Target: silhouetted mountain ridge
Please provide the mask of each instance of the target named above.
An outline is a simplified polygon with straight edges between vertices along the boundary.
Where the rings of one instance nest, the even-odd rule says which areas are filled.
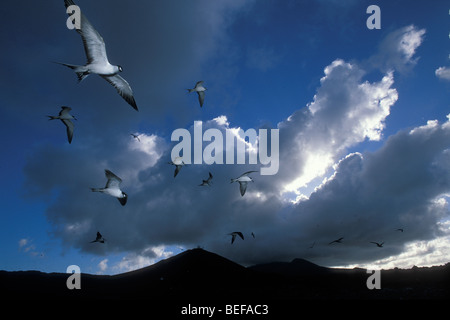
[[[428,268],[414,268],[406,270],[397,269],[381,271],[381,290],[369,290],[366,283],[370,275],[363,269],[333,269],[320,266],[303,259],[295,259],[290,262],[275,262],[245,267],[214,253],[201,249],[191,249],[141,269],[112,276],[81,274],[81,290],[69,290],[66,285],[66,281],[70,275],[65,273],[46,273],[35,271],[18,271],[12,272],[0,271],[0,285],[8,298],[27,299],[59,299],[71,298],[88,299],[113,299],[196,300],[238,299],[242,300],[299,299],[449,299],[450,277],[450,264]]]
[[[274,262],[254,265],[249,267],[249,269],[268,273],[274,273],[286,275],[291,276],[295,276],[313,274],[322,274],[330,272],[329,268],[319,266],[313,263],[303,259],[297,258],[289,262]]]

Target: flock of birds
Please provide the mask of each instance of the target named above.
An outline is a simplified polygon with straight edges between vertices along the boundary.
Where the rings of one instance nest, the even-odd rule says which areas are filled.
[[[124,70],[120,65],[112,65],[108,60],[105,43],[102,37],[96,30],[82,12],[80,12],[79,28],[74,28],[81,36],[87,60],[86,65],[78,65],[56,62],[73,70],[77,74],[78,82],[82,81],[91,74],[96,74],[103,78],[115,88],[120,96],[134,109],[139,112],[138,107],[134,98],[132,89],[128,82],[118,74]],[[120,186],[122,179],[112,172],[106,169],[105,174],[107,181],[105,187],[101,188],[90,188],[94,192],[99,192],[117,198],[122,206],[126,205],[128,197],[127,193],[121,190]],[[74,116],[70,114],[72,108],[66,106],[62,106],[58,116],[48,116],[50,120],[60,120],[65,126],[69,144],[71,144],[74,133],[74,124],[72,120],[77,120]],[[238,182],[240,186],[240,193],[243,197],[246,191],[248,182],[254,182],[249,174],[258,171],[248,171],[236,178],[231,179],[231,183]],[[200,107],[204,105],[206,87],[204,85],[204,81],[198,81],[192,89],[187,89],[188,93],[197,92]],[[185,164],[180,156],[168,163],[175,166],[174,176],[175,178]],[[210,171],[208,178],[202,182],[199,186],[211,186],[213,177]],[[233,243],[236,237],[245,238],[241,232],[233,232],[229,234],[232,238],[231,243]],[[105,243],[105,240],[98,231],[96,238],[93,242]],[[67,11],[70,7],[75,5],[72,0],[63,0]],[[140,142],[139,135],[131,133],[131,136]],[[253,238],[256,236],[252,233]]]
[[[118,74],[124,70],[121,66],[111,65],[108,60],[104,40],[89,22],[84,14],[80,12],[80,28],[75,28],[80,35],[82,39],[88,63],[83,66],[64,63],[58,63],[75,71],[79,83],[91,74],[96,74],[100,76],[113,86],[124,100],[138,112],[138,108],[134,98],[132,89],[127,81]],[[117,198],[121,205],[123,206],[127,203],[128,195],[120,189],[122,179],[109,170],[105,170],[107,181],[105,187],[101,188],[90,188],[94,192],[99,192]],[[60,120],[66,127],[67,136],[69,144],[72,142],[74,131],[74,124],[71,120],[77,120],[74,116],[70,114],[71,108],[67,106],[63,106],[57,116],[48,116],[50,120]],[[231,183],[238,182],[241,196],[244,196],[249,182],[253,182],[250,174],[258,171],[248,171],[235,178],[231,179]],[[203,81],[198,81],[193,89],[187,89],[189,93],[196,92],[198,96],[200,107],[204,104],[206,88]],[[180,156],[168,163],[175,166],[174,177],[178,175],[180,171],[185,164]],[[236,236],[244,240],[243,232],[238,231],[227,234],[231,236],[231,245],[235,242]],[[199,186],[211,186],[213,177],[210,171],[208,178],[202,182]],[[105,238],[97,231],[96,239],[90,242],[105,243]],[[75,4],[72,0],[64,0],[66,9]],[[344,238],[342,237],[330,242],[329,245],[336,243],[342,243]],[[384,242],[370,242],[379,247],[383,247]],[[132,136],[140,142],[139,135],[131,133]],[[251,232],[252,237],[255,238],[255,234]],[[315,243],[313,243],[310,248],[314,247]],[[403,229],[396,230],[403,232]]]
[[[338,244],[343,242],[344,237],[340,237],[340,238],[334,240],[328,243],[328,245],[331,245],[335,243],[339,243]],[[380,242],[370,241],[369,243],[375,244],[377,247],[382,248],[384,244],[384,242]],[[404,232],[404,229],[402,228],[398,228],[394,230],[400,232]],[[314,243],[308,248],[313,248],[315,244],[315,241]]]

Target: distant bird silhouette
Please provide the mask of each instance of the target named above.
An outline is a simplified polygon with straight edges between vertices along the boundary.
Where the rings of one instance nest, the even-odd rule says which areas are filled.
[[[137,139],[140,143],[139,135],[138,135],[132,133],[129,135],[133,136],[133,138]]]
[[[105,170],[105,175],[107,179],[106,187],[102,188],[92,188],[90,189],[94,192],[99,192],[107,194],[114,197],[118,199],[122,206],[124,206],[127,202],[128,195],[120,189],[120,184],[122,181],[121,179],[109,170]]]
[[[202,183],[198,186],[211,186],[213,175],[209,172],[209,176],[207,180],[202,180]]]
[[[340,238],[332,241],[328,244],[337,243],[342,243],[343,237]]]
[[[97,242],[104,243],[105,241],[105,240],[99,231],[98,233],[97,231],[96,239],[90,242],[91,243]]]
[[[375,244],[379,247],[383,247],[384,242],[379,243],[375,242],[370,242],[374,244]]]
[[[240,190],[241,196],[244,196],[247,187],[247,183],[251,181],[252,183],[253,181],[253,179],[247,175],[251,174],[249,173],[258,172],[256,171],[249,171],[242,174],[242,175],[237,178],[233,179],[232,177],[231,182],[231,183],[235,182],[239,182],[240,186]]]
[[[239,236],[243,241],[244,239],[244,237],[242,233],[240,232],[233,232],[228,234],[232,236],[231,243],[232,244],[234,243],[236,236]]]
[[[57,119],[61,120],[66,127],[67,136],[68,138],[68,142],[71,143],[72,141],[74,129],[74,125],[71,120],[78,120],[73,116],[68,113],[72,110],[71,108],[66,106],[62,106],[58,116],[48,116],[49,120],[53,120]]]
[[[399,228],[395,230],[398,231],[402,232],[405,230],[403,228]]]
[[[185,164],[182,160],[182,158],[181,157],[177,157],[172,161],[168,162],[169,164],[177,166],[176,167],[174,173],[174,177],[176,177],[181,169]]]
[[[255,238],[255,234],[252,232],[251,234],[253,238]]]
[[[137,111],[138,109],[133,94],[132,90],[128,82],[118,74],[123,71],[122,67],[118,65],[111,65],[108,60],[106,50],[105,43],[102,37],[94,28],[83,13],[81,11],[80,18],[80,27],[75,29],[81,36],[87,58],[87,64],[83,66],[63,63],[57,63],[68,67],[76,72],[79,83],[90,74],[97,74],[114,86],[121,97]],[[64,0],[66,9],[75,4],[72,0]]]
[[[310,247],[308,248],[313,248],[315,245],[315,240]]]
[[[187,89],[189,93],[196,91],[198,95],[199,104],[200,102],[200,107],[202,107],[204,102],[205,96],[205,91],[207,90],[203,85],[204,81],[198,81],[193,89]]]

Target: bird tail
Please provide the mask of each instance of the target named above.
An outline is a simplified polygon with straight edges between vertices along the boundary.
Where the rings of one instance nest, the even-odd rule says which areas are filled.
[[[196,90],[192,89],[187,89],[190,94],[192,92]]]
[[[90,188],[92,192],[101,192],[102,189],[100,188]]]
[[[55,116],[54,116],[48,116],[49,118],[49,120],[54,120],[59,118]]]
[[[90,74],[86,66],[73,65],[64,63],[56,62],[54,63],[56,63],[67,67],[75,71],[76,74],[78,78],[78,82],[80,82],[84,79]]]

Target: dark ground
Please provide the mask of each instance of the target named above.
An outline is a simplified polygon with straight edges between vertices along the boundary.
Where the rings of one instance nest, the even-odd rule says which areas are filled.
[[[216,254],[200,249],[192,249],[142,269],[112,276],[81,274],[81,290],[69,290],[66,285],[66,281],[70,275],[65,273],[44,273],[36,271],[20,271],[12,272],[0,271],[0,283],[3,299],[26,300],[66,300],[70,301],[107,300],[145,300],[159,307],[171,308],[179,314],[182,307],[189,306],[215,306],[224,308],[226,304],[241,304],[252,305],[267,304],[271,306],[272,317],[275,309],[287,311],[287,307],[295,311],[297,307],[311,305],[315,306],[328,305],[329,301],[344,303],[358,300],[358,304],[363,306],[374,301],[388,302],[408,301],[413,302],[450,300],[450,262],[443,266],[423,268],[380,270],[381,289],[367,289],[366,281],[371,275],[364,269],[333,269],[322,267],[301,259],[294,259],[291,263],[277,262],[253,266],[246,268]],[[260,319],[277,318],[260,315]]]

